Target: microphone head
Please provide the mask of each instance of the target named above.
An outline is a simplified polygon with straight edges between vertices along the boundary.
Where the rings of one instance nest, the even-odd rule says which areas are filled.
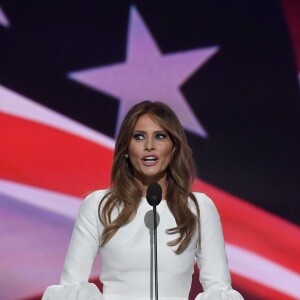
[[[147,193],[146,198],[148,202],[151,206],[156,206],[161,202],[162,196],[162,190],[161,186],[157,183],[153,183],[149,185],[147,189]]]

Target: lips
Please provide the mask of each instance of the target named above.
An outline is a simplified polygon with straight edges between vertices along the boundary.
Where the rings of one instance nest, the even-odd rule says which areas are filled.
[[[143,157],[142,160],[144,164],[144,165],[151,166],[155,164],[156,164],[156,162],[158,159],[158,157],[154,155],[150,155]]]

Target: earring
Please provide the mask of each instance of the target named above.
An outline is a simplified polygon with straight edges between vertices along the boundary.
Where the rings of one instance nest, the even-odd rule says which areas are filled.
[[[124,155],[126,159],[129,157],[129,156],[126,152]]]

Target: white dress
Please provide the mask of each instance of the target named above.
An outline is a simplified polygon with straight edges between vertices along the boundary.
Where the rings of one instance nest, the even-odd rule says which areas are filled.
[[[121,228],[106,245],[100,248],[99,244],[103,227],[98,218],[98,205],[106,191],[102,190],[90,194],[82,203],[76,221],[59,286],[54,285],[47,288],[42,299],[43,300],[146,300],[155,299],[154,284],[153,255],[153,222],[151,228],[152,208],[143,197],[135,218],[127,225]],[[176,222],[167,205],[166,201],[162,200],[157,209],[159,222],[157,230],[158,258],[158,294],[160,300],[187,300],[190,291],[195,259],[196,258],[200,271],[200,279],[204,292],[197,295],[196,300],[243,300],[242,296],[231,287],[231,280],[228,268],[223,236],[219,215],[214,204],[204,193],[194,193],[198,201],[200,209],[201,241],[201,248],[197,247],[196,235],[187,248],[182,254],[176,255],[173,248],[167,245],[168,241],[175,239],[177,235],[168,235],[165,230],[176,226]],[[91,272],[91,268],[98,251],[100,251],[101,261],[100,279],[103,284],[103,294],[101,294],[96,286],[87,282]]]

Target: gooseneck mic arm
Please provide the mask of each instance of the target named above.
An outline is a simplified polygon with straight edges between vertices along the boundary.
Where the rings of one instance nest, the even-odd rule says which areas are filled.
[[[158,300],[158,278],[157,257],[157,229],[156,206],[161,202],[162,196],[162,191],[161,186],[157,183],[153,183],[148,186],[146,198],[148,202],[151,206],[153,206],[154,229],[154,254],[155,258],[154,262],[155,274],[155,299]]]

